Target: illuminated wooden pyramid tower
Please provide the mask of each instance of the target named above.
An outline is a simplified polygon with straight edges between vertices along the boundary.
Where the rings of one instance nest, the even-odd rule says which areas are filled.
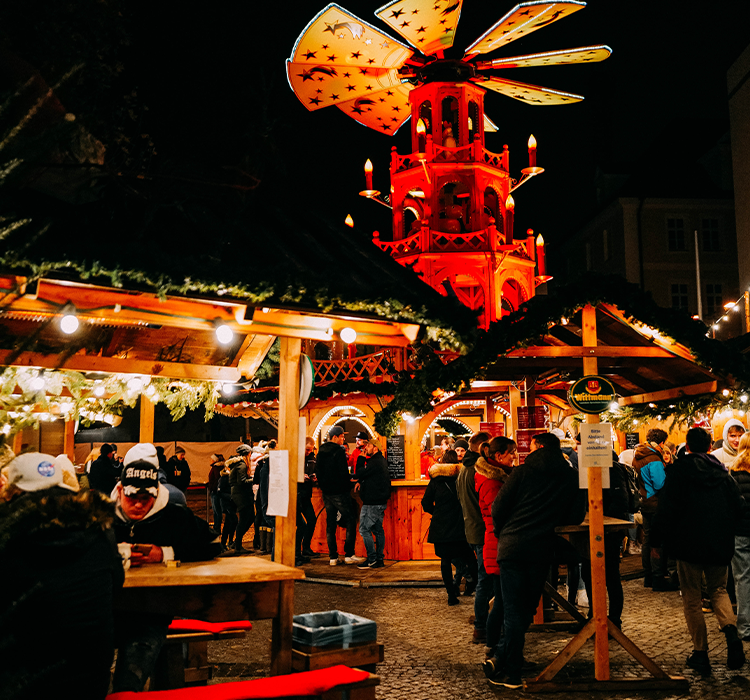
[[[444,51],[452,47],[463,0],[396,0],[377,10],[375,14],[410,43],[404,44],[331,3],[309,23],[298,40],[286,65],[290,85],[306,108],[314,110],[333,105],[368,127],[392,135],[411,116],[411,153],[401,156],[392,148],[390,205],[393,209],[393,240],[375,235],[374,242],[404,265],[412,265],[427,283],[445,294],[454,294],[467,306],[481,312],[479,323],[484,327],[532,296],[536,285],[546,279],[542,255],[537,268],[537,243],[532,236],[514,242],[512,190],[543,169],[536,167],[536,144],[530,139],[528,165],[519,181],[511,179],[507,146],[500,155],[485,150],[484,131],[497,129],[484,114],[484,95],[487,88],[531,104],[563,104],[581,101],[581,96],[506,79],[496,75],[501,69],[598,61],[611,55],[608,46],[593,46],[476,62],[476,56],[490,52],[585,7],[579,0],[534,0],[517,5],[467,48],[462,59],[445,58]],[[382,201],[368,173],[367,189],[361,194]]]

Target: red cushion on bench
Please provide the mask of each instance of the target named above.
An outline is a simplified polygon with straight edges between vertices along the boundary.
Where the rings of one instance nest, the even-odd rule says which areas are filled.
[[[169,632],[203,632],[218,633],[231,630],[252,630],[252,623],[249,621],[235,621],[216,623],[207,622],[193,619],[176,619],[169,625]]]
[[[288,675],[276,676],[246,681],[234,682],[205,686],[142,693],[126,692],[114,693],[107,696],[107,700],[258,700],[293,696],[302,697],[320,695],[339,685],[360,682],[369,676],[368,672],[340,665],[328,668]]]

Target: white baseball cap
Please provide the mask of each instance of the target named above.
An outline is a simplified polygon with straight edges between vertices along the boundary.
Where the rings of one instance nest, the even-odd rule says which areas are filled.
[[[29,492],[34,492],[51,488],[57,486],[73,490],[70,486],[66,485],[63,480],[63,464],[62,460],[51,455],[36,452],[19,455],[5,467],[4,473],[10,485],[14,485],[21,490]]]

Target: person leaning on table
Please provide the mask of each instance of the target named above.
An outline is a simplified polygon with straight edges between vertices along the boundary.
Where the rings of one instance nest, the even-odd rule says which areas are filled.
[[[186,507],[169,502],[168,490],[158,480],[159,463],[155,447],[149,443],[140,443],[131,448],[125,456],[121,480],[112,493],[115,504],[114,530],[120,551],[126,566],[165,562],[170,560],[197,561],[212,559],[221,550],[215,534],[207,522],[197,517]],[[146,681],[151,675],[172,618],[166,615],[145,614],[129,611],[115,616],[115,637],[118,654],[113,681],[113,692],[141,691]]]

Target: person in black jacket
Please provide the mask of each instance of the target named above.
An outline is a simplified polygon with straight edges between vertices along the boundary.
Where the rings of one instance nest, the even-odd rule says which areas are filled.
[[[740,440],[737,457],[730,467],[730,473],[737,483],[743,500],[742,518],[735,532],[735,549],[732,561],[732,569],[735,583],[737,599],[737,626],[739,636],[745,641],[750,642],[750,433],[745,433]]]
[[[0,696],[20,700],[44,698],[80,698],[84,700],[101,700],[107,693],[114,650],[113,596],[123,583],[124,574],[112,527],[114,514],[112,502],[96,490],[74,492],[64,482],[60,458],[40,453],[27,453],[15,458],[5,468],[0,479],[0,615]]]
[[[337,525],[346,529],[346,536],[344,548],[344,564],[359,564],[365,560],[361,557],[355,557],[354,553],[357,524],[356,510],[354,502],[350,494],[353,486],[349,472],[346,454],[343,448],[345,433],[341,426],[335,425],[328,431],[327,442],[321,446],[316,459],[316,476],[318,484],[321,489],[326,512],[326,531],[330,565],[335,566],[341,563],[337,552],[336,531]]]
[[[89,487],[98,491],[110,498],[117,482],[117,473],[111,459],[113,448],[110,444],[106,443],[100,447],[100,455],[91,465],[89,476]]]
[[[514,468],[493,504],[492,515],[495,533],[498,537],[497,559],[500,569],[504,616],[504,635],[498,646],[496,672],[490,679],[491,684],[514,688],[522,687],[521,669],[525,636],[539,602],[552,559],[556,539],[555,526],[581,523],[585,515],[585,499],[579,494],[577,473],[563,455],[558,437],[550,433],[535,435],[531,443],[531,451],[524,463]]]
[[[383,521],[388,500],[390,496],[391,482],[386,460],[382,453],[378,439],[368,437],[360,446],[362,451],[357,462],[355,491],[359,492],[362,503],[359,528],[367,553],[367,560],[357,566],[363,569],[384,567],[384,554],[385,536]]]
[[[452,560],[457,559],[465,562],[472,580],[477,581],[478,567],[474,551],[466,540],[463,515],[456,488],[456,481],[461,466],[454,450],[450,449],[443,454],[442,461],[431,466],[428,472],[431,479],[425,491],[421,504],[424,511],[432,515],[427,541],[435,545],[435,552],[441,561],[441,575],[448,594],[448,605],[455,605],[459,603],[458,595],[459,591],[453,580]]]
[[[238,521],[234,538],[234,552],[240,554],[253,553],[253,548],[247,549],[243,547],[243,538],[253,523],[255,517],[253,485],[252,480],[248,475],[249,470],[248,461],[250,460],[251,450],[247,445],[240,445],[237,449],[238,455],[226,460],[226,464],[230,469],[229,482],[231,489],[231,497],[236,509]]]
[[[179,489],[184,493],[186,493],[191,480],[191,470],[186,458],[185,449],[177,445],[175,450],[175,454],[168,460],[165,471],[166,471],[168,483],[173,485]]]
[[[158,482],[159,461],[154,446],[148,443],[139,443],[129,450],[125,457],[121,480],[116,490],[114,527],[119,549],[127,565],[158,563],[170,560],[193,561],[209,560],[219,553],[220,546],[216,541],[216,533],[210,529],[207,522],[195,516],[188,508],[171,503],[166,488]],[[145,681],[151,676],[172,616],[144,614],[129,611],[117,615],[115,626],[118,654],[113,681],[113,692],[141,692]]]
[[[693,651],[686,664],[704,674],[711,673],[707,642],[707,631],[701,604],[701,585],[704,578],[716,619],[727,640],[727,666],[731,669],[741,668],[745,661],[743,645],[737,634],[736,620],[726,588],[728,568],[733,556],[735,531],[742,519],[743,501],[736,482],[717,458],[707,453],[711,445],[711,436],[703,428],[691,428],[686,435],[687,454],[675,462],[667,472],[664,484],[659,493],[658,508],[652,532],[654,541],[663,544],[676,559],[685,619],[693,644]]]
[[[315,478],[316,458],[314,450],[315,444],[311,437],[307,437],[305,443],[304,470],[304,482],[298,484],[297,501],[296,561],[296,565],[309,562],[310,558],[319,557],[318,553],[311,549],[311,543],[317,522],[317,518],[312,501],[313,486]]]

